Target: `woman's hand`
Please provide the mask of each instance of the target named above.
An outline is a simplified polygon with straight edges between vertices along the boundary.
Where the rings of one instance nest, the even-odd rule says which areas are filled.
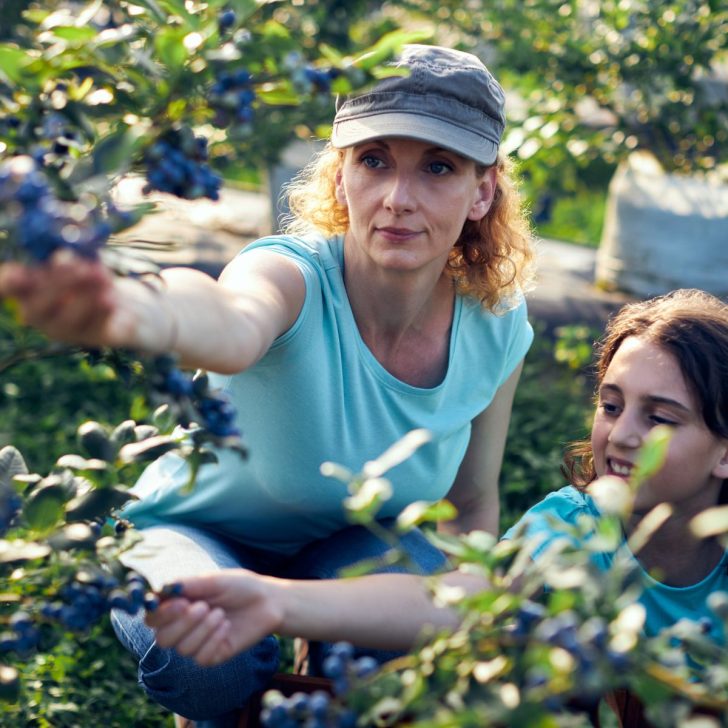
[[[114,346],[127,345],[132,335],[133,322],[126,312],[117,304],[118,298],[113,275],[101,263],[76,256],[64,250],[55,254],[50,261],[42,265],[29,266],[11,261],[0,266],[0,298],[11,298],[16,301],[23,322],[40,330],[51,338],[71,344],[90,346]]]
[[[282,610],[275,597],[275,580],[241,569],[236,569],[185,579],[181,582],[182,594],[164,600],[156,610],[147,613],[146,623],[155,630],[157,645],[174,648],[179,654],[191,657],[200,665],[211,666],[223,663],[252,646],[271,633],[277,631],[282,619]]]

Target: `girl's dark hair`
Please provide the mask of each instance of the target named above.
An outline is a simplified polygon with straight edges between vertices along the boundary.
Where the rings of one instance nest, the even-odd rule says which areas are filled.
[[[607,324],[604,336],[597,345],[596,377],[598,389],[613,358],[624,340],[631,336],[637,336],[661,347],[672,354],[678,363],[687,385],[700,407],[703,419],[709,430],[719,437],[728,439],[728,305],[713,295],[694,289],[681,289],[646,301],[628,304],[621,308]],[[572,485],[582,488],[596,478],[590,439],[585,439],[571,444],[567,447],[562,470]],[[725,480],[720,502],[728,502],[728,480]]]

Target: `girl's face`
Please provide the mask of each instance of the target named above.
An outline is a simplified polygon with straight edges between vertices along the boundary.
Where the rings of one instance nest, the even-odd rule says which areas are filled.
[[[623,341],[613,358],[601,383],[591,438],[596,476],[610,475],[627,479],[635,463],[639,449],[650,430],[658,424],[666,425],[673,430],[666,461],[659,473],[643,483],[636,495],[634,508],[635,514],[644,514],[660,502],[670,502],[681,513],[689,516],[717,504],[723,479],[728,478],[728,440],[722,439],[710,431],[705,424],[697,402],[688,387],[675,356],[656,344],[638,337],[629,337]]]
[[[348,208],[349,226],[345,242],[348,260],[379,268],[404,272],[430,268],[439,275],[444,267],[451,249],[459,237],[466,220],[480,220],[488,212],[494,195],[496,174],[493,168],[488,169],[483,177],[477,177],[475,163],[457,154],[425,142],[395,137],[377,140],[346,149],[341,169],[336,177],[337,200]]]

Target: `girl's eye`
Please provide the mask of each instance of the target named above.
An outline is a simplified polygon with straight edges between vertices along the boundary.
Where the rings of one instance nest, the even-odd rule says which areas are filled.
[[[600,406],[604,413],[611,416],[619,414],[619,407],[615,404],[607,402],[601,402],[599,406]]]
[[[430,172],[438,176],[444,175],[448,173],[454,171],[451,165],[445,162],[439,161],[435,161],[430,163],[429,163],[428,167]]]
[[[655,425],[677,426],[677,422],[657,415],[651,415],[649,418],[651,422]]]

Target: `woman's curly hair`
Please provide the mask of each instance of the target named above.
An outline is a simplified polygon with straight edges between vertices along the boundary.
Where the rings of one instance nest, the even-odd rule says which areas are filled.
[[[531,232],[512,173],[510,159],[500,156],[495,165],[497,173],[494,198],[489,212],[479,221],[466,221],[460,236],[451,251],[446,270],[454,282],[458,293],[476,298],[486,307],[495,312],[502,312],[519,301],[521,295],[532,287],[534,255]],[[349,223],[347,208],[338,202],[336,195],[336,175],[342,164],[343,152],[327,144],[285,189],[290,213],[284,221],[285,233],[302,234],[315,229],[326,236],[341,235],[347,231]],[[485,167],[477,165],[476,172],[480,177],[485,171]]]
[[[697,289],[680,289],[659,297],[623,306],[608,323],[604,335],[597,346],[596,379],[598,389],[614,356],[625,339],[632,336],[638,336],[664,349],[675,357],[687,385],[700,408],[702,417],[708,429],[718,437],[728,440],[728,305],[713,295]],[[583,489],[596,478],[590,439],[573,442],[567,447],[562,470],[572,485]],[[728,479],[722,489],[721,502],[728,502]]]

